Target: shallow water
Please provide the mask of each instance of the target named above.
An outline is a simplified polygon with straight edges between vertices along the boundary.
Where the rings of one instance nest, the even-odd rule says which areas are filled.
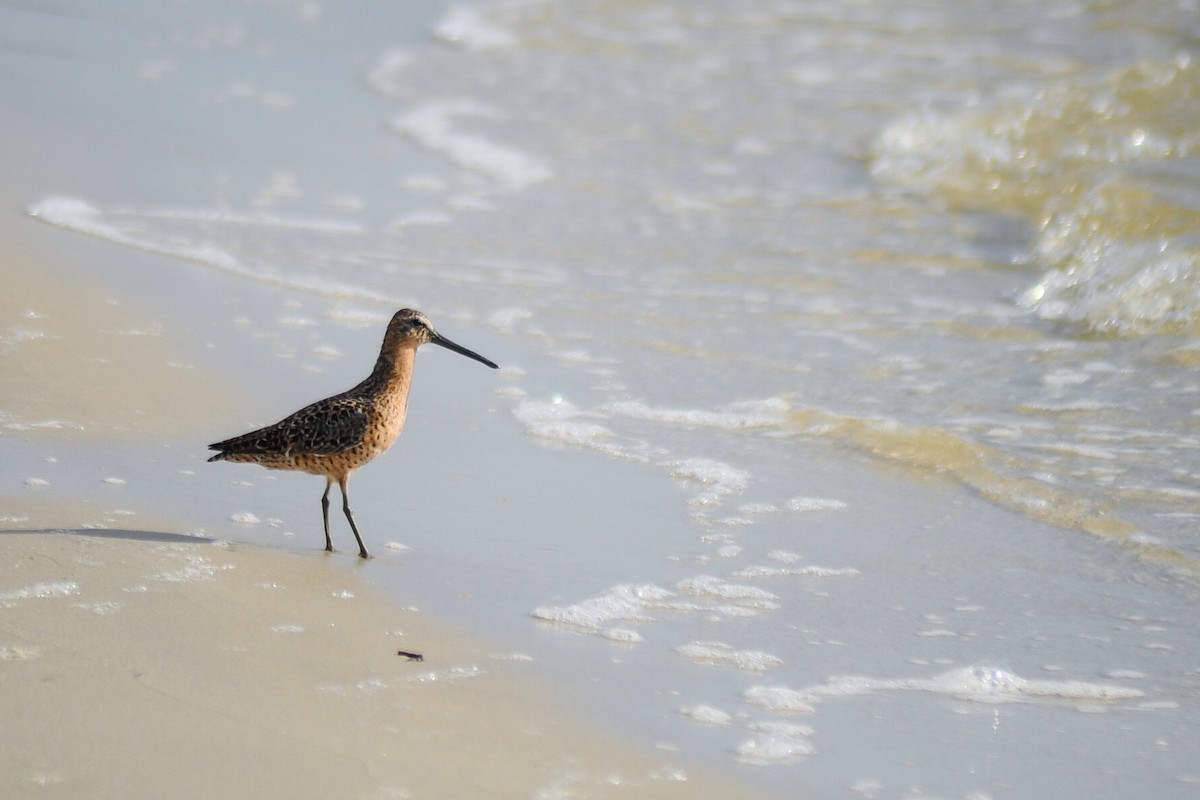
[[[1200,554],[1200,435],[1197,431],[1197,239],[1195,10],[1176,3],[517,3],[351,11],[309,3],[124,11],[49,26],[49,11],[10,10],[8,59],[32,62],[79,104],[49,110],[27,83],[7,82],[18,105],[45,109],[52,134],[71,146],[49,180],[32,164],[16,165],[34,219],[143,253],[163,271],[143,287],[170,308],[175,285],[218,308],[200,336],[286,406],[273,385],[301,386],[295,406],[361,378],[383,322],[401,304],[422,307],[448,336],[502,363],[501,376],[423,353],[413,422],[395,455],[355,478],[356,513],[394,531],[372,579],[517,641],[554,676],[575,681],[606,725],[738,768],[747,779],[824,796],[1098,796],[1116,782],[1182,798],[1195,788],[1196,642],[1191,612]],[[254,472],[216,477],[176,444],[163,456],[132,455],[126,491],[143,491],[164,463],[197,499],[180,501],[213,534],[313,544],[316,490],[299,479]],[[450,483],[395,499],[398,480]],[[4,419],[12,434],[69,420]],[[429,506],[459,492],[478,503]],[[2,334],[18,348],[25,328]]]

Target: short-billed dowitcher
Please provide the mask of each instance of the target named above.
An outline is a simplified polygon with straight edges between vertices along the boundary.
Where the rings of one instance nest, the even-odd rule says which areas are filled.
[[[387,328],[375,367],[369,377],[348,391],[311,404],[272,425],[208,446],[219,452],[207,460],[259,464],[270,469],[296,470],[324,476],[327,482],[321,501],[327,551],[333,551],[329,528],[329,490],[335,480],[339,485],[343,501],[343,510],[358,543],[361,558],[370,558],[350,509],[347,491],[348,480],[353,472],[388,449],[404,428],[416,350],[420,344],[433,343],[478,361],[494,369],[497,364],[439,335],[422,312],[405,308],[394,315]]]

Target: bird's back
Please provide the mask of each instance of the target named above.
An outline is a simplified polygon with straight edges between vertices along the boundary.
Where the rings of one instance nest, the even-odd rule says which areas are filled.
[[[303,408],[275,424],[208,446],[218,452],[208,460],[257,463],[272,469],[294,469],[323,474],[333,474],[344,469],[353,469],[365,462],[356,455],[368,438],[368,431],[375,417],[371,399],[352,391],[319,401]]]

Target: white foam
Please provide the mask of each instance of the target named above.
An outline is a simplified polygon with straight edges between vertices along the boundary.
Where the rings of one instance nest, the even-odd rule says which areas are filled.
[[[744,578],[795,576],[820,578],[853,576],[861,573],[855,568],[829,568],[812,565],[800,567],[786,567],[767,565],[755,565],[738,570],[733,573],[733,577]]]
[[[635,631],[623,628],[609,628],[602,631],[601,634],[607,640],[623,644],[635,644],[643,641],[643,637]]]
[[[688,458],[667,463],[670,476],[681,481],[701,484],[704,489],[693,497],[688,503],[695,506],[714,506],[720,504],[725,496],[743,491],[750,485],[750,473],[713,459],[703,458]]]
[[[739,763],[756,766],[762,766],[785,763],[797,760],[813,753],[814,748],[809,740],[813,732],[809,727],[781,722],[760,722],[748,727],[760,733],[740,743],[735,749],[736,759]]]
[[[714,707],[703,704],[681,709],[680,713],[698,723],[706,725],[728,725],[732,720],[732,715]]]
[[[787,402],[778,398],[769,398],[764,400],[741,401],[720,407],[714,411],[691,409],[678,409],[655,407],[632,401],[611,403],[601,407],[601,411],[617,416],[693,428],[714,428],[728,430],[768,428],[778,427],[786,422],[791,408]]]
[[[737,511],[740,513],[750,515],[760,515],[776,513],[780,510],[777,505],[766,503],[750,503],[738,506]]]
[[[731,583],[712,576],[699,576],[683,580],[676,584],[676,589],[683,593],[706,599],[715,599],[758,609],[771,609],[779,607],[774,601],[778,598],[773,594],[757,587]]]
[[[694,663],[733,666],[744,671],[758,673],[770,668],[782,665],[783,661],[777,657],[761,651],[749,650],[736,650],[726,643],[720,642],[696,642],[675,648],[675,652]]]
[[[458,166],[492,177],[509,189],[520,189],[549,180],[554,174],[546,163],[530,155],[479,136],[458,131],[453,123],[462,118],[494,118],[497,114],[491,107],[471,101],[461,100],[445,100],[428,102],[394,118],[392,124],[395,129],[411,138],[421,146],[442,156]]]
[[[443,682],[454,681],[478,677],[486,673],[481,667],[473,666],[457,666],[442,670],[427,671],[414,676],[411,680],[424,683]]]
[[[1106,704],[1143,697],[1144,693],[1137,689],[1082,681],[1025,679],[999,667],[978,665],[952,669],[930,678],[870,678],[858,676],[839,676],[799,691],[784,687],[752,687],[742,695],[747,702],[780,713],[812,713],[816,705],[827,698],[846,697],[886,691],[918,691],[943,695],[966,701],[985,703],[1048,703],[1094,705]]]
[[[974,666],[949,671],[928,680],[907,680],[895,682],[897,687],[951,695],[962,699],[984,702],[1023,702],[1033,699],[1075,702],[1112,702],[1145,696],[1140,690],[1116,686],[1078,681],[1066,681],[1025,679],[1001,668],[982,666]]]
[[[613,437],[613,432],[599,424],[579,421],[587,415],[568,401],[547,402],[535,400],[523,400],[513,409],[513,416],[524,425],[531,436],[558,441],[564,443],[604,450],[609,449],[605,443]],[[619,452],[619,448],[613,448],[614,452]]]
[[[516,44],[516,39],[511,31],[488,20],[486,10],[470,6],[457,5],[451,7],[435,25],[433,31],[436,38],[473,51],[487,49],[509,48]]]
[[[253,513],[247,512],[241,512],[230,515],[230,520],[236,524],[245,525],[254,525],[259,523],[260,521]]]
[[[207,581],[213,580],[219,568],[208,560],[200,556],[189,556],[186,560],[186,565],[179,569],[166,571],[149,576],[150,580],[176,583],[180,582]],[[224,566],[219,569],[232,569],[232,566]]]
[[[613,621],[626,621],[643,622],[653,620],[652,611],[661,609],[675,595],[668,590],[651,584],[635,585],[623,584],[614,587],[604,594],[573,605],[558,607],[546,606],[535,609],[531,614],[535,619],[574,627],[594,633]]]
[[[182,243],[165,238],[161,240],[145,235],[136,224],[127,229],[111,223],[99,209],[77,198],[49,197],[34,204],[28,211],[31,216],[54,226],[99,238],[116,244],[199,264],[261,283],[337,297],[362,299],[393,305],[396,299],[390,295],[344,284],[331,283],[321,278],[292,274],[263,265],[250,266],[225,249],[209,244]],[[135,212],[125,211],[127,217]],[[285,192],[281,187],[276,193]]]
[[[304,626],[299,624],[288,623],[271,626],[269,631],[276,633],[295,634],[304,632],[305,630]]]
[[[782,713],[814,713],[817,700],[811,692],[792,689],[784,686],[755,686],[743,692],[743,699],[752,704],[757,705],[772,711]]]
[[[667,452],[642,440],[620,437],[611,429],[592,420],[603,418],[603,412],[587,411],[556,395],[550,402],[523,398],[512,411],[514,417],[525,426],[528,434],[534,437],[592,449],[614,457],[654,465],[666,470],[672,478],[701,487],[688,504],[700,507],[718,506],[727,496],[742,492],[750,483],[750,473],[717,460],[708,458],[671,458]],[[732,518],[731,524],[742,524],[741,518]]]
[[[790,500],[786,503],[786,507],[789,511],[802,512],[830,510],[842,510],[847,508],[847,504],[843,501],[835,499],[810,497],[798,497]]]
[[[78,584],[74,581],[65,581],[42,582],[16,589],[0,592],[0,604],[9,605],[17,601],[32,599],[40,599],[57,598],[75,595],[79,593]]]
[[[224,209],[172,209],[144,210],[113,208],[112,214],[136,216],[140,217],[238,226],[276,228],[286,230],[304,230],[321,233],[348,234],[358,235],[366,232],[366,227],[359,222],[319,218],[286,217],[264,212],[245,213]]]

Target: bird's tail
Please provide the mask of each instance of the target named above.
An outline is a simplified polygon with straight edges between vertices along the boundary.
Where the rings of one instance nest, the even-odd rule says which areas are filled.
[[[207,445],[208,449],[218,451],[216,454],[207,459],[208,462],[226,460],[238,451],[238,440],[242,437],[235,437],[235,438]]]

